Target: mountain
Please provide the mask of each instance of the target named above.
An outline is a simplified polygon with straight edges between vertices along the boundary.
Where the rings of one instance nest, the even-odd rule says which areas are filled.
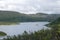
[[[12,21],[17,22],[15,21],[25,22],[29,22],[42,21],[48,21],[46,19],[46,15],[48,14],[41,14],[43,13],[39,14],[25,14],[13,11],[0,11],[0,21],[10,21],[11,22]]]
[[[48,20],[49,21],[53,21],[59,18],[60,16],[60,14],[50,14],[47,16]]]
[[[60,16],[60,14],[51,14],[41,13],[37,13],[35,14],[29,14],[29,16],[34,17],[40,18],[42,20],[49,21],[53,21],[59,18]]]
[[[0,11],[0,21],[2,21],[7,22],[5,21],[12,22],[18,22],[16,21],[25,22],[30,22],[43,21],[52,21],[58,18],[59,16],[60,18],[60,14],[50,14],[42,13],[30,14],[25,14],[14,11]]]
[[[18,21],[23,22],[29,22],[33,21],[31,22],[38,21],[44,21],[44,19],[40,17],[39,18],[37,14],[35,17],[35,14],[29,15],[17,12],[13,11],[0,11],[0,21],[6,21],[10,22],[14,21],[14,22]],[[32,17],[32,15],[33,15],[33,16]]]

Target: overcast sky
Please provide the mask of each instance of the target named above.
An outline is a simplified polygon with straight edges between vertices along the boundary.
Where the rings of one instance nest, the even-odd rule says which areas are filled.
[[[0,0],[0,10],[10,10],[17,11],[25,13],[29,14],[27,13],[30,13],[40,12],[51,13],[60,13],[60,0]]]

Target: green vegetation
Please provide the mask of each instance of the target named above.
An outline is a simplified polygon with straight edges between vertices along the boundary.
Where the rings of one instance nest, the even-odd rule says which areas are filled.
[[[0,22],[30,22],[43,21],[52,21],[58,18],[59,16],[60,18],[60,14],[49,14],[43,13],[31,14],[25,14],[13,11],[0,11]]]
[[[26,31],[21,35],[16,36],[14,35],[13,37],[9,36],[6,38],[3,39],[5,40],[60,40],[60,18],[54,21],[47,25],[51,25],[49,27],[52,29],[43,29],[37,32],[32,33],[28,34]]]
[[[0,11],[0,21],[3,22],[29,22],[42,21],[47,21],[43,19],[45,18],[43,18],[38,16],[38,13],[37,15],[36,13],[37,17],[36,15],[35,17],[35,13],[32,17],[32,15],[25,14],[13,11]]]
[[[0,22],[0,25],[12,25],[19,24],[19,22]]]
[[[60,18],[58,18],[58,19],[53,21],[48,24],[45,25],[48,27],[59,26],[60,24]]]
[[[7,34],[1,31],[0,32],[0,36],[6,36]]]

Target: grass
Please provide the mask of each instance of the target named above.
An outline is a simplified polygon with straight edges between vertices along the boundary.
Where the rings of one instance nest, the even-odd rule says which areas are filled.
[[[14,25],[20,23],[18,22],[0,22],[0,25]]]
[[[0,31],[0,36],[5,36],[8,35],[4,32]]]

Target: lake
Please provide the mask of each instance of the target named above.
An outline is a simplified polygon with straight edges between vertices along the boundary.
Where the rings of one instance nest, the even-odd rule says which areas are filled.
[[[43,28],[46,29],[47,27],[43,25],[50,23],[48,22],[20,22],[19,24],[15,25],[0,25],[0,31],[4,31],[3,32],[7,33],[7,35],[11,36],[21,34],[25,31],[29,32],[27,33],[37,31],[43,29]]]
[[[43,25],[50,23],[48,22],[21,22],[20,24],[16,25],[0,25],[0,31],[2,31],[6,33],[8,34],[6,35],[15,35],[22,34],[24,31],[31,32],[37,31],[43,29],[43,28],[47,28],[47,27]]]

